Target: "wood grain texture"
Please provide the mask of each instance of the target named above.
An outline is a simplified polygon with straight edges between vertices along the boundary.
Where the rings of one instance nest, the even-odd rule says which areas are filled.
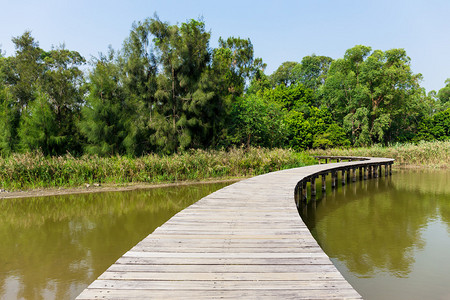
[[[363,161],[324,164],[269,173],[238,182],[213,193],[175,215],[125,254],[79,295],[77,299],[232,299],[240,298],[253,299],[361,299],[361,297],[342,276],[316,242],[299,216],[294,199],[294,188],[299,181],[318,172],[335,171],[342,167],[361,166],[365,164],[390,163],[391,159],[374,158]]]

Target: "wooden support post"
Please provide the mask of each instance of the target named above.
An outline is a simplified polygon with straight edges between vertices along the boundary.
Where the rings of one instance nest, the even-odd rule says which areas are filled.
[[[363,167],[359,167],[359,179],[362,180],[363,178]]]
[[[388,177],[388,164],[386,164],[384,165],[385,169],[385,177]]]
[[[326,192],[326,174],[322,174],[322,192]]]
[[[304,179],[304,181],[302,181],[302,200],[303,202],[307,202],[307,183]]]
[[[367,171],[368,175],[367,174],[369,180],[370,179],[372,178],[372,166],[369,165],[368,168],[368,173]]]
[[[325,158],[325,164],[329,163],[328,162],[328,158]]]
[[[389,175],[392,175],[392,164],[389,164]]]
[[[364,168],[363,166],[364,174],[364,180],[367,180],[368,178],[368,174],[367,176],[368,171],[368,167],[366,165]]]
[[[342,172],[342,178],[341,179],[343,187],[346,183],[345,178],[345,169],[343,169]]]
[[[346,169],[347,175],[347,183],[351,182],[350,181],[350,169]]]
[[[315,182],[316,178],[314,175],[313,178],[312,176],[310,180],[311,196],[314,197],[316,196],[316,184]]]
[[[378,177],[378,165],[374,165],[373,168],[373,177],[376,178]]]
[[[378,167],[378,176],[376,177],[382,177],[382,167],[380,164]]]
[[[356,182],[356,168],[352,168],[352,176],[353,174],[352,182]]]

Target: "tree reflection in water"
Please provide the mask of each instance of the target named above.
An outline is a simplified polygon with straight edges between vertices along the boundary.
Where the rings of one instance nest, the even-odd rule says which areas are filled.
[[[424,231],[432,224],[438,223],[442,224],[450,235],[450,175],[444,171],[399,171],[389,178],[381,178],[353,183],[343,187],[339,186],[338,190],[330,192],[314,203],[310,201],[307,206],[300,210],[302,217],[323,249],[338,266],[345,266],[345,270],[341,270],[344,276],[348,273],[357,278],[373,278],[378,285],[381,278],[406,278],[410,277],[419,278],[417,274],[419,268],[416,260],[419,253],[423,253],[427,243],[424,237]],[[449,266],[445,257],[430,259],[443,259],[444,277],[450,275]],[[450,236],[444,237],[444,246],[449,244]],[[366,298],[373,298],[354,286]],[[378,286],[378,296],[384,287]],[[427,256],[423,254],[419,257]]]
[[[0,298],[13,299],[17,298],[34,299],[67,299],[74,298],[124,253],[176,213],[208,194],[229,184],[230,183],[170,187],[127,192],[115,192],[0,200]]]

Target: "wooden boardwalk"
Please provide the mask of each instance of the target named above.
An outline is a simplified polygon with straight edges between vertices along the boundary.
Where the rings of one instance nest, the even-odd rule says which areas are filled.
[[[299,216],[294,197],[294,190],[298,182],[316,173],[345,167],[387,162],[382,159],[325,164],[292,169],[270,173],[238,182],[213,193],[180,212],[122,256],[85,290],[76,299],[128,299],[132,298],[181,299],[253,298],[290,299],[361,299],[361,297],[342,276],[316,242]]]

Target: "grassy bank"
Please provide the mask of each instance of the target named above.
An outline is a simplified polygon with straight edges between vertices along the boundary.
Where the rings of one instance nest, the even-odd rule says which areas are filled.
[[[137,158],[117,156],[110,157],[84,156],[77,158],[70,155],[55,157],[46,157],[40,153],[15,154],[5,158],[0,158],[0,188],[8,190],[28,189],[48,187],[74,187],[89,183],[123,184],[140,182],[145,183],[163,183],[183,181],[198,181],[207,179],[251,176],[277,170],[313,164],[314,160],[309,155],[296,153],[290,150],[276,149],[271,150],[259,148],[252,148],[248,150],[238,148],[227,151],[214,151],[194,150],[179,154],[164,156],[153,154]]]
[[[417,144],[398,144],[387,147],[377,146],[363,148],[341,149],[315,150],[307,151],[311,155],[323,155],[346,156],[384,157],[389,158],[394,158],[396,161],[394,166],[413,167],[450,168],[450,141],[436,141],[434,142],[421,142]]]

